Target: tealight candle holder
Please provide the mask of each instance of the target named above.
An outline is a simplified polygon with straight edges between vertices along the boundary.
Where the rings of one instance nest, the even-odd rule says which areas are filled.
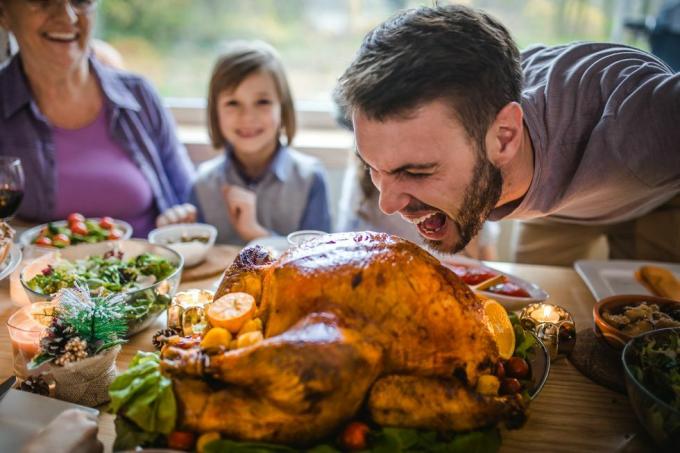
[[[30,375],[36,373],[28,371],[27,365],[40,349],[40,341],[44,333],[49,326],[52,318],[51,314],[54,307],[54,302],[38,302],[23,307],[11,315],[7,322],[8,329],[12,346],[14,371],[18,378],[25,379]]]
[[[180,292],[175,295],[168,310],[167,321],[168,328],[178,329],[182,336],[190,336],[196,333],[201,333],[206,329],[208,325],[204,309],[205,305],[209,304],[213,301],[214,293],[208,290],[194,289]]]
[[[550,354],[551,361],[563,357],[569,354],[574,347],[576,336],[575,324],[573,318],[569,312],[560,306],[544,303],[532,303],[525,307],[520,314],[520,323],[524,329],[534,332],[537,336],[543,342]]]

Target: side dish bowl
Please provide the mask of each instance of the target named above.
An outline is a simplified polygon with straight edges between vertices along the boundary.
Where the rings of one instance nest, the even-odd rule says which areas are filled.
[[[671,307],[680,309],[680,302],[669,299],[648,295],[618,295],[605,298],[599,301],[593,306],[594,328],[596,335],[601,337],[610,345],[616,349],[621,349],[630,341],[632,337],[606,320],[604,316],[605,310],[613,313],[617,313],[625,307],[638,305],[644,302],[657,305],[662,309]]]
[[[198,223],[191,224],[177,224],[160,227],[151,231],[148,236],[149,243],[166,246],[176,251],[183,256],[184,260],[185,266],[189,267],[197,265],[204,261],[209,251],[214,244],[217,236],[217,230],[213,225]]]
[[[622,358],[628,396],[631,404],[640,422],[658,445],[669,451],[675,451],[680,442],[680,398],[676,388],[674,397],[669,391],[680,376],[680,368],[678,368],[677,355],[680,351],[680,328],[669,328],[647,332],[632,339],[623,349]]]
[[[182,256],[170,248],[153,244],[143,240],[132,239],[130,240],[110,241],[91,244],[80,244],[45,254],[27,264],[20,274],[20,281],[31,302],[51,300],[54,294],[44,294],[30,288],[27,282],[50,266],[55,264],[61,259],[71,262],[97,256],[102,256],[108,253],[122,253],[123,259],[128,259],[136,257],[144,253],[149,253],[167,260],[175,269],[164,278],[142,287],[125,291],[127,304],[130,308],[128,316],[128,335],[130,336],[145,329],[168,307],[179,285],[183,263]]]

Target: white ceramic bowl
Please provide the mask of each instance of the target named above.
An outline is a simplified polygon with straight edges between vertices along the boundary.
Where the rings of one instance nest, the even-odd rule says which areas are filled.
[[[213,225],[198,223],[192,223],[190,224],[177,224],[164,226],[153,230],[148,234],[148,241],[154,244],[166,246],[173,249],[183,256],[185,268],[197,265],[204,261],[208,252],[214,244],[217,236],[217,230]],[[185,240],[198,237],[207,239],[206,241],[194,240]]]

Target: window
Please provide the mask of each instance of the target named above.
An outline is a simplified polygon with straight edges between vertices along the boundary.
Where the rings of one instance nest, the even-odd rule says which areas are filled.
[[[207,82],[214,60],[226,42],[236,39],[263,39],[275,46],[283,57],[296,101],[327,104],[337,78],[351,60],[365,33],[399,9],[430,2],[402,0],[103,0],[99,5],[97,36],[109,42],[123,54],[127,67],[150,78],[164,97],[205,98]],[[538,42],[549,44],[580,40],[621,40],[644,46],[644,42],[634,43],[631,35],[623,32],[620,25],[625,17],[642,15],[657,10],[661,0],[470,0],[464,3],[487,10],[506,24],[521,47]]]

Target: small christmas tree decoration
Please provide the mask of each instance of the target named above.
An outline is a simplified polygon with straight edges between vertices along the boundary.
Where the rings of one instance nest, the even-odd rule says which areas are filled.
[[[115,360],[120,350],[120,344],[125,342],[127,327],[126,315],[128,310],[124,294],[116,294],[106,297],[91,296],[87,289],[77,287],[73,289],[63,289],[56,295],[52,312],[50,325],[40,344],[40,351],[29,364],[29,369],[40,367],[40,371],[54,382],[54,396],[59,399],[89,406],[96,406],[108,401],[108,386],[116,376]],[[38,382],[26,384],[31,388],[39,388],[44,390]]]
[[[160,350],[170,337],[176,336],[180,334],[180,329],[172,327],[171,328],[161,329],[154,334],[152,340],[154,347],[158,350]]]
[[[28,368],[34,368],[44,363],[51,361],[60,366],[95,355],[105,350],[125,342],[124,338],[127,331],[127,324],[125,315],[128,308],[124,302],[125,298],[122,294],[117,294],[107,297],[91,297],[89,291],[85,288],[77,287],[72,289],[64,289],[59,292],[56,297],[57,304],[54,310],[52,321],[40,344],[40,352],[32,361]]]

